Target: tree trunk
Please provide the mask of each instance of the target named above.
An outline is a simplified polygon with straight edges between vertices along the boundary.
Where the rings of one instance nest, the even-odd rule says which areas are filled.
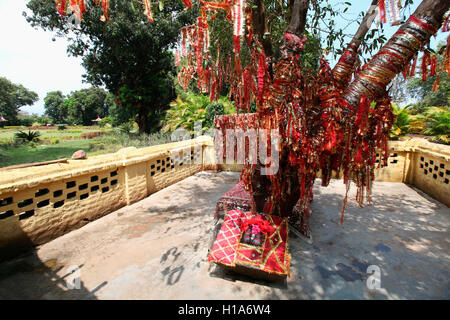
[[[366,96],[371,100],[375,100],[384,94],[387,86],[397,74],[401,72],[409,62],[423,47],[437,31],[443,22],[443,17],[448,9],[450,4],[448,0],[424,0],[419,6],[414,13],[399,29],[371,60],[366,64],[358,74],[353,82],[348,86],[344,92],[343,97],[350,105],[354,107],[358,106],[362,95]]]
[[[254,3],[256,9],[253,14],[253,20],[252,22],[255,34],[257,34],[259,39],[258,40],[262,43],[266,56],[271,57],[273,54],[271,39],[270,35],[268,33],[269,31],[266,17],[265,10],[264,0],[255,0]]]
[[[287,32],[294,34],[301,38],[304,32],[307,18],[307,14],[310,0],[295,0],[292,5],[292,13],[290,23]]]
[[[148,124],[148,108],[140,103],[138,105],[138,110],[137,121],[139,128],[139,134],[148,133],[150,133],[150,129],[147,124]]]
[[[282,178],[288,180],[291,187],[283,196],[279,203],[274,206],[272,214],[283,217],[287,217],[291,216],[299,198],[300,194],[300,187],[298,183],[297,170],[286,170],[285,166],[290,166],[287,152],[283,152],[280,156],[279,164],[281,169],[283,167],[285,171],[291,173]],[[252,174],[252,191],[253,209],[257,212],[263,212],[265,206],[268,202],[271,195],[271,181],[267,176],[261,175],[261,167],[258,163]],[[291,16],[290,24],[286,32],[294,34],[302,39],[305,28],[307,12],[310,0],[294,0],[290,2],[292,15]],[[264,5],[262,0],[256,0],[255,3],[259,4],[258,9],[254,17],[253,22],[256,33],[262,35],[267,29],[267,25],[265,21]],[[270,43],[269,51],[272,56],[272,48]],[[263,43],[265,51],[268,45]],[[301,220],[307,224],[307,218]]]

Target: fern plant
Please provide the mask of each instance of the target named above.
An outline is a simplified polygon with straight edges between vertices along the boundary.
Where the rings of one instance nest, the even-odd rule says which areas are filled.
[[[424,134],[433,136],[433,140],[447,144],[450,144],[450,110],[445,107],[429,107],[424,113],[426,120],[427,127],[423,131]]]
[[[195,124],[198,121],[204,122],[206,115],[206,108],[209,103],[209,98],[203,95],[196,95],[191,93],[186,95],[185,100],[179,97],[174,101],[170,103],[170,109],[166,113],[164,121],[163,132],[173,131],[179,128],[183,128],[187,130],[191,133],[193,133]]]
[[[406,107],[403,108],[394,103],[392,103],[392,109],[395,116],[395,119],[393,125],[391,129],[390,136],[391,139],[395,139],[405,134],[409,131],[411,125],[412,119],[410,114]]]
[[[20,131],[16,133],[15,134],[15,138],[21,140],[31,142],[37,142],[41,139],[39,139],[40,135],[41,135],[39,131],[30,131],[30,130],[27,132]]]
[[[237,112],[235,106],[225,97],[221,97],[216,101],[211,102],[208,96],[191,93],[187,93],[177,97],[170,105],[170,109],[166,113],[162,130],[165,132],[173,131],[179,128],[183,128],[187,130],[192,134],[194,131],[195,122],[202,122],[202,132],[213,126],[213,119],[216,114],[229,114]]]

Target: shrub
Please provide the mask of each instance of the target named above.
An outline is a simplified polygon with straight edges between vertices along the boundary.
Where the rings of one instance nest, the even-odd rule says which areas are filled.
[[[171,142],[171,133],[165,133],[143,134],[139,135],[133,134],[128,134],[123,132],[117,131],[113,131],[102,136],[98,138],[96,142],[100,142],[113,149],[117,150],[123,147],[129,147],[133,146],[138,148],[141,147],[145,147],[167,143]]]
[[[59,139],[55,138],[54,139],[50,139],[50,144],[52,145],[57,144],[61,141]]]
[[[135,122],[131,120],[122,124],[118,127],[119,132],[126,133],[126,134],[137,133],[138,129],[136,131]]]
[[[27,127],[32,125],[34,119],[32,118],[19,118],[18,121],[20,125],[27,126]]]
[[[27,128],[30,130],[51,130],[56,128],[53,126],[39,126],[37,127],[31,126]]]
[[[89,150],[93,152],[94,151],[102,150],[106,149],[105,144],[104,144],[101,142],[91,142],[89,145]]]
[[[15,134],[16,139],[20,139],[20,140],[32,142],[32,141],[36,142],[39,141],[40,133],[39,131],[30,131],[30,130],[27,132],[20,131],[16,133]]]
[[[204,126],[210,128],[214,126],[214,117],[217,115],[223,115],[224,113],[224,106],[222,103],[218,102],[214,102],[210,104],[209,105],[206,110],[206,114]]]
[[[201,122],[203,127],[203,131],[213,127],[214,120],[214,116],[220,114],[229,114],[236,113],[236,108],[233,103],[229,101],[227,97],[221,97],[216,101],[211,102],[209,97],[201,94],[185,93],[178,96],[175,101],[170,103],[170,109],[166,111],[166,115],[163,121],[163,132],[172,132],[179,128],[187,129],[192,135],[196,122]],[[207,113],[209,108],[209,116]]]
[[[105,117],[98,123],[100,127],[107,127],[105,126],[109,125],[109,127],[111,127],[113,122],[113,118],[110,116],[106,116],[108,117]]]
[[[399,136],[404,135],[408,132],[412,119],[406,107],[404,108],[399,107],[396,103],[392,103],[392,109],[395,116],[395,117],[393,125],[391,129],[390,136],[391,139],[398,139]]]
[[[57,125],[58,130],[66,130],[67,128],[68,127],[64,124],[59,124],[61,125]]]
[[[433,136],[435,141],[447,144],[450,144],[450,109],[443,107],[430,107],[424,112],[425,116],[427,127],[423,132],[424,134]]]
[[[92,131],[94,132],[90,132],[82,133],[81,132],[80,137],[84,139],[91,139],[99,136],[105,134],[105,132],[101,131]]]

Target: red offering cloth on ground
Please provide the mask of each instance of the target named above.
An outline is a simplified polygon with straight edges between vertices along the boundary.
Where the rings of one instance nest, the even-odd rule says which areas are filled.
[[[208,256],[208,261],[216,263],[232,269],[237,272],[242,273],[259,278],[270,279],[282,279],[289,275],[289,268],[291,256],[288,253],[288,229],[287,220],[277,216],[266,216],[249,212],[244,212],[240,210],[232,210],[225,215],[225,220],[213,245],[211,252]]]

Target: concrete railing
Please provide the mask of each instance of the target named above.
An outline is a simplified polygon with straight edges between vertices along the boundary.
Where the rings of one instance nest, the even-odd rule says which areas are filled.
[[[66,163],[62,163],[18,169],[0,171],[0,259],[11,256],[22,250],[34,245],[42,244],[122,207],[143,199],[149,195],[208,167],[204,160],[204,151],[213,143],[211,137],[200,137],[191,140],[137,149],[133,147],[122,149],[115,153],[97,156],[84,160],[70,160]]]
[[[42,244],[122,207],[140,200],[199,171],[216,168],[215,154],[212,138],[204,136],[191,140],[143,148],[126,148],[114,153],[92,157],[86,160],[70,160],[66,163],[0,171],[0,259],[14,255],[21,250],[36,245]],[[430,143],[423,139],[416,139],[404,142],[389,142],[390,155],[388,167],[376,170],[376,180],[407,183],[417,187],[446,205],[450,207],[450,147]],[[222,170],[241,171],[243,166],[235,164],[222,164]]]

